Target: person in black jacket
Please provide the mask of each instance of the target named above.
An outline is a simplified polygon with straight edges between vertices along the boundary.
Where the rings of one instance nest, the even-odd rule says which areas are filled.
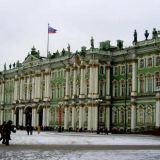
[[[1,135],[0,142],[3,138],[3,130],[6,123],[5,120],[1,126],[0,124],[0,133]]]
[[[12,124],[12,122],[10,119],[4,126],[2,133],[3,131],[3,139],[2,143],[8,145],[9,145],[9,140],[11,140],[10,136],[11,134],[11,130],[14,134],[16,132],[15,128]]]

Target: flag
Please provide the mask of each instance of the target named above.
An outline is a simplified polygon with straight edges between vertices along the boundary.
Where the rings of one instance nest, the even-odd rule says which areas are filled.
[[[48,27],[48,33],[56,33],[57,30],[49,26]]]

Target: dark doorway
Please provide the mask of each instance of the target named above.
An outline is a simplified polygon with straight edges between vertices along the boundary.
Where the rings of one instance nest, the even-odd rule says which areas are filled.
[[[31,107],[27,107],[26,110],[26,125],[30,125],[31,127],[32,123],[32,108]]]
[[[39,126],[42,126],[43,122],[43,110],[42,106],[39,110]]]
[[[20,109],[16,108],[16,114],[15,112],[16,116],[16,126],[18,129],[19,125],[19,110]]]

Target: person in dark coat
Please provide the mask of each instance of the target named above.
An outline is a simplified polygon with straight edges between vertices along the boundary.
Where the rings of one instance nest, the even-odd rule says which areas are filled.
[[[33,129],[33,127],[31,125],[29,129],[30,135],[32,135]]]
[[[15,128],[12,124],[12,121],[10,120],[4,125],[3,132],[3,139],[2,143],[8,145],[9,145],[9,140],[11,140],[10,136],[11,134],[11,130],[14,134],[16,132]]]
[[[27,124],[26,129],[28,136],[30,131],[30,126],[31,125]]]
[[[5,120],[1,126],[0,124],[0,131],[1,135],[0,142],[3,138],[3,130],[6,123]]]

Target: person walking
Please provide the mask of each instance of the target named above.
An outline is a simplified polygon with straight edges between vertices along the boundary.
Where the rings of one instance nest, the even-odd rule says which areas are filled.
[[[10,134],[11,136],[11,131],[14,133],[16,133],[16,129],[15,128],[12,124],[12,121],[10,120],[4,125],[3,132],[3,139],[2,143],[8,145],[9,145],[9,140],[11,140]]]
[[[31,125],[29,129],[30,135],[32,135],[33,131],[33,127]]]
[[[30,129],[30,127],[28,123],[26,127],[27,135],[29,135]]]
[[[3,130],[6,123],[5,120],[2,125],[0,127],[0,133],[1,135],[0,142],[3,138]]]

